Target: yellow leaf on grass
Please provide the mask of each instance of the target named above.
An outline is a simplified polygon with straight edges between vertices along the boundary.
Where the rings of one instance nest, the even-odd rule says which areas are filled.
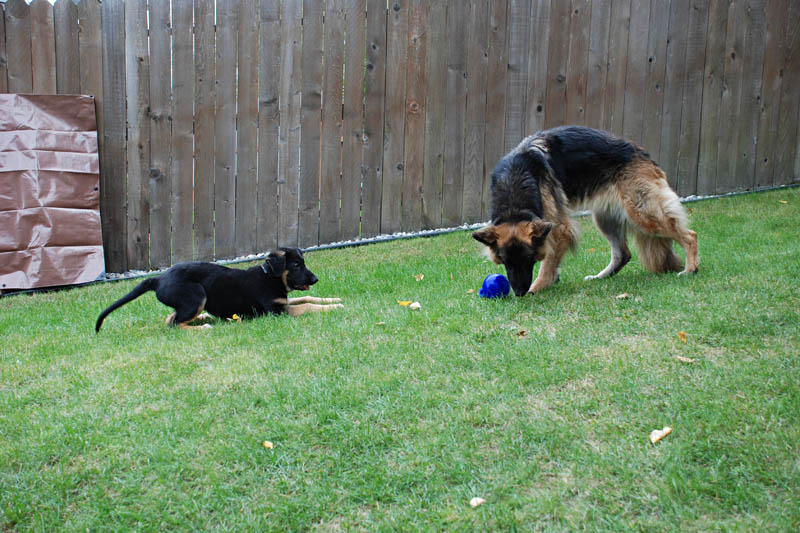
[[[472,294],[474,293],[474,289],[468,289],[467,292],[467,294]]]
[[[683,331],[679,331],[677,335],[678,335],[679,339],[684,343],[687,343],[687,336],[685,332]]]
[[[672,432],[672,427],[666,426],[661,430],[654,430],[650,433],[649,437],[651,441],[651,443],[655,444],[668,435]]]
[[[779,202],[783,204],[787,204],[789,202],[785,200],[779,200]]]
[[[409,306],[412,302],[412,300],[397,300],[397,303],[402,306]]]
[[[470,507],[475,508],[481,505],[486,502],[486,500],[480,497],[473,497],[470,501]]]
[[[273,449],[273,443],[270,441],[264,441],[263,444],[264,447],[268,449]]]
[[[382,322],[378,322],[374,325],[386,325],[386,322],[380,321]]]
[[[694,359],[682,356],[676,356],[676,359],[681,362],[686,363],[695,363],[696,361]]]
[[[414,276],[417,282],[422,281],[424,278],[424,274],[419,273],[421,274],[417,274]]]

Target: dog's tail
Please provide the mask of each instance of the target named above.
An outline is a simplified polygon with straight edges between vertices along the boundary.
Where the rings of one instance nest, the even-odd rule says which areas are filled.
[[[139,284],[128,294],[115,302],[101,313],[98,318],[96,324],[96,332],[100,332],[99,331],[105,318],[113,311],[125,304],[137,298],[146,292],[157,289],[158,285],[158,277],[148,278]]]
[[[683,269],[683,261],[674,251],[672,245],[673,239],[637,232],[635,234],[635,243],[639,256],[640,260],[645,268],[651,272],[662,273],[672,271],[679,271]]]

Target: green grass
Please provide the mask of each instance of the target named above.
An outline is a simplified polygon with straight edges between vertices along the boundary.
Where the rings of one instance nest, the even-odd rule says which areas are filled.
[[[585,217],[581,249],[565,259],[560,283],[535,297],[488,302],[476,294],[483,277],[499,270],[479,253],[479,247],[466,232],[306,254],[308,265],[322,278],[311,294],[343,297],[347,308],[333,313],[218,324],[210,331],[183,332],[163,325],[169,310],[149,294],[111,314],[97,336],[92,328],[99,312],[134,286],[135,280],[0,300],[0,530],[416,530],[596,529],[625,530],[798,530],[800,523],[800,188],[687,204],[700,239],[701,263],[697,277],[645,273],[635,258],[616,278],[584,283],[583,276],[606,266],[608,247]],[[669,424],[675,431],[655,446],[648,442],[649,431]],[[397,305],[397,299],[419,300],[420,312]],[[468,503],[474,495],[487,501],[475,510]],[[677,355],[695,359],[695,364],[679,363]]]

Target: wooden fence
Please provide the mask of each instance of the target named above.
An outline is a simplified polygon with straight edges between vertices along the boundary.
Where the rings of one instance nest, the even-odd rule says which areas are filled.
[[[225,258],[264,251],[277,245],[307,246],[388,233],[450,226],[487,219],[487,174],[501,155],[535,130],[566,123],[583,124],[622,134],[644,145],[664,168],[680,195],[713,194],[800,181],[797,114],[800,107],[800,2],[793,0],[394,0],[149,0],[60,0],[56,2],[8,0],[0,21],[0,92],[92,94],[96,97],[101,139],[101,203],[108,271],[163,267],[179,260]]]

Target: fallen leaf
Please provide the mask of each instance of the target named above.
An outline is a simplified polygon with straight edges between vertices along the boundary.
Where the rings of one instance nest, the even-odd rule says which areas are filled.
[[[231,322],[240,322],[243,320],[237,314],[233,314],[232,317],[228,318],[227,320]]]
[[[485,503],[487,501],[486,500],[480,497],[474,497],[469,501],[471,508],[475,508]]]
[[[472,294],[474,293],[474,289],[468,289],[467,292],[467,294]]]
[[[596,249],[592,247],[587,250],[590,253],[592,253],[596,251]]]
[[[374,325],[386,325],[386,323],[382,321],[380,322],[378,322]]]
[[[630,294],[628,293],[621,293],[614,298],[619,299],[626,299],[630,298]]]
[[[685,332],[683,331],[679,331],[677,335],[683,343],[687,343],[687,337]]]
[[[270,441],[264,441],[263,444],[264,447],[268,449],[273,449],[273,443]]]
[[[450,276],[450,280],[453,281],[454,281],[454,278],[452,274]]]
[[[417,274],[414,276],[417,282],[422,281],[424,278],[424,274]]]
[[[414,302],[409,305],[409,308],[413,310],[417,310],[421,309],[421,304],[418,302]]]
[[[397,300],[397,303],[402,306],[408,306],[413,302],[410,300]]]
[[[649,436],[651,443],[655,444],[668,435],[672,432],[672,427],[666,426],[661,430],[652,430]]]
[[[785,200],[778,200],[779,202],[783,204],[787,204],[789,202]]]
[[[682,356],[676,356],[676,359],[681,362],[686,363],[695,363],[696,361],[694,359]]]
[[[523,329],[522,329],[517,332],[517,336],[520,337],[524,337],[528,335],[528,334],[527,330]]]

